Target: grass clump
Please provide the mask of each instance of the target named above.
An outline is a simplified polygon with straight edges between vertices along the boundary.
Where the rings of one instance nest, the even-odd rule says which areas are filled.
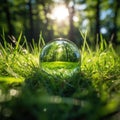
[[[81,71],[77,74],[73,75],[69,78],[64,78],[64,76],[60,77],[56,75],[51,75],[46,73],[40,69],[39,64],[39,56],[41,49],[40,45],[45,43],[44,42],[41,36],[38,45],[33,42],[32,48],[29,46],[24,37],[23,45],[20,44],[20,40],[23,38],[21,33],[17,40],[15,40],[15,44],[13,47],[11,44],[6,42],[4,35],[2,36],[4,41],[4,45],[0,44],[0,118],[4,120],[5,119],[19,120],[23,119],[24,120],[28,119],[41,120],[55,120],[53,119],[62,120],[80,120],[78,119],[85,120],[106,120],[111,119],[119,112],[120,104],[120,58],[113,48],[111,43],[107,45],[102,38],[99,47],[97,46],[95,51],[90,48],[86,41],[86,37],[82,34],[84,41],[82,49],[80,50],[82,58],[81,63]]]

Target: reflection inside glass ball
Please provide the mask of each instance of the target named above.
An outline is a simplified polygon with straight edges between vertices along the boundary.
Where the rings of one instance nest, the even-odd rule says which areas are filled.
[[[69,40],[62,38],[59,38],[55,39],[56,40],[50,42],[44,46],[41,52],[40,57],[40,65],[41,69],[47,73],[52,75],[56,75],[62,77],[70,77],[75,74],[79,72],[80,68],[80,58],[81,58],[79,50],[75,44]]]

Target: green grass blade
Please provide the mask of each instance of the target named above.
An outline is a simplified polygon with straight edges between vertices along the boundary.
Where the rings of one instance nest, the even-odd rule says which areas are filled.
[[[19,48],[20,43],[22,36],[22,32],[21,32],[17,40],[15,50],[18,50]]]

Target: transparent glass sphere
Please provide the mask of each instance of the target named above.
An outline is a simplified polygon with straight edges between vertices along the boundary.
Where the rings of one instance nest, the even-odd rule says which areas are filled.
[[[45,45],[41,51],[40,56],[40,66],[43,71],[47,73],[52,75],[56,75],[62,77],[70,77],[75,74],[79,72],[80,68],[80,61],[81,57],[80,52],[76,45],[72,42],[69,40],[62,38],[58,38],[54,40]]]

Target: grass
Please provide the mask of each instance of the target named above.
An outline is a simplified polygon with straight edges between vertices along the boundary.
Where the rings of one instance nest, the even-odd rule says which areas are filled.
[[[119,55],[115,51],[111,43],[107,45],[103,38],[101,38],[101,42],[99,46],[96,46],[93,51],[89,46],[86,41],[86,35],[82,34],[84,41],[83,47],[80,51],[82,56],[81,61],[80,71],[78,74],[74,74],[70,77],[64,78],[64,76],[60,77],[60,76],[56,74],[52,75],[41,70],[39,64],[39,56],[42,46],[40,46],[45,44],[41,35],[38,45],[33,42],[33,44],[29,46],[27,42],[25,37],[23,37],[21,33],[17,40],[14,37],[14,46],[6,42],[4,33],[2,36],[5,45],[0,44],[0,120],[24,120],[28,119],[41,120],[74,120],[115,120],[119,119],[116,115],[120,110],[120,59]],[[20,44],[21,40],[24,40],[22,45]],[[45,66],[49,64],[46,62]],[[54,67],[52,70],[54,71]]]
[[[42,62],[40,65],[41,69],[51,75],[58,76],[60,78],[64,78],[62,79],[68,78],[76,74],[80,71],[80,63],[78,62],[67,62],[55,61],[53,62]]]
[[[46,68],[47,66],[49,69],[53,69],[54,70],[63,68],[66,69],[73,69],[77,67],[79,65],[78,62],[66,62],[57,61],[53,62],[44,62],[43,61],[42,66]]]

